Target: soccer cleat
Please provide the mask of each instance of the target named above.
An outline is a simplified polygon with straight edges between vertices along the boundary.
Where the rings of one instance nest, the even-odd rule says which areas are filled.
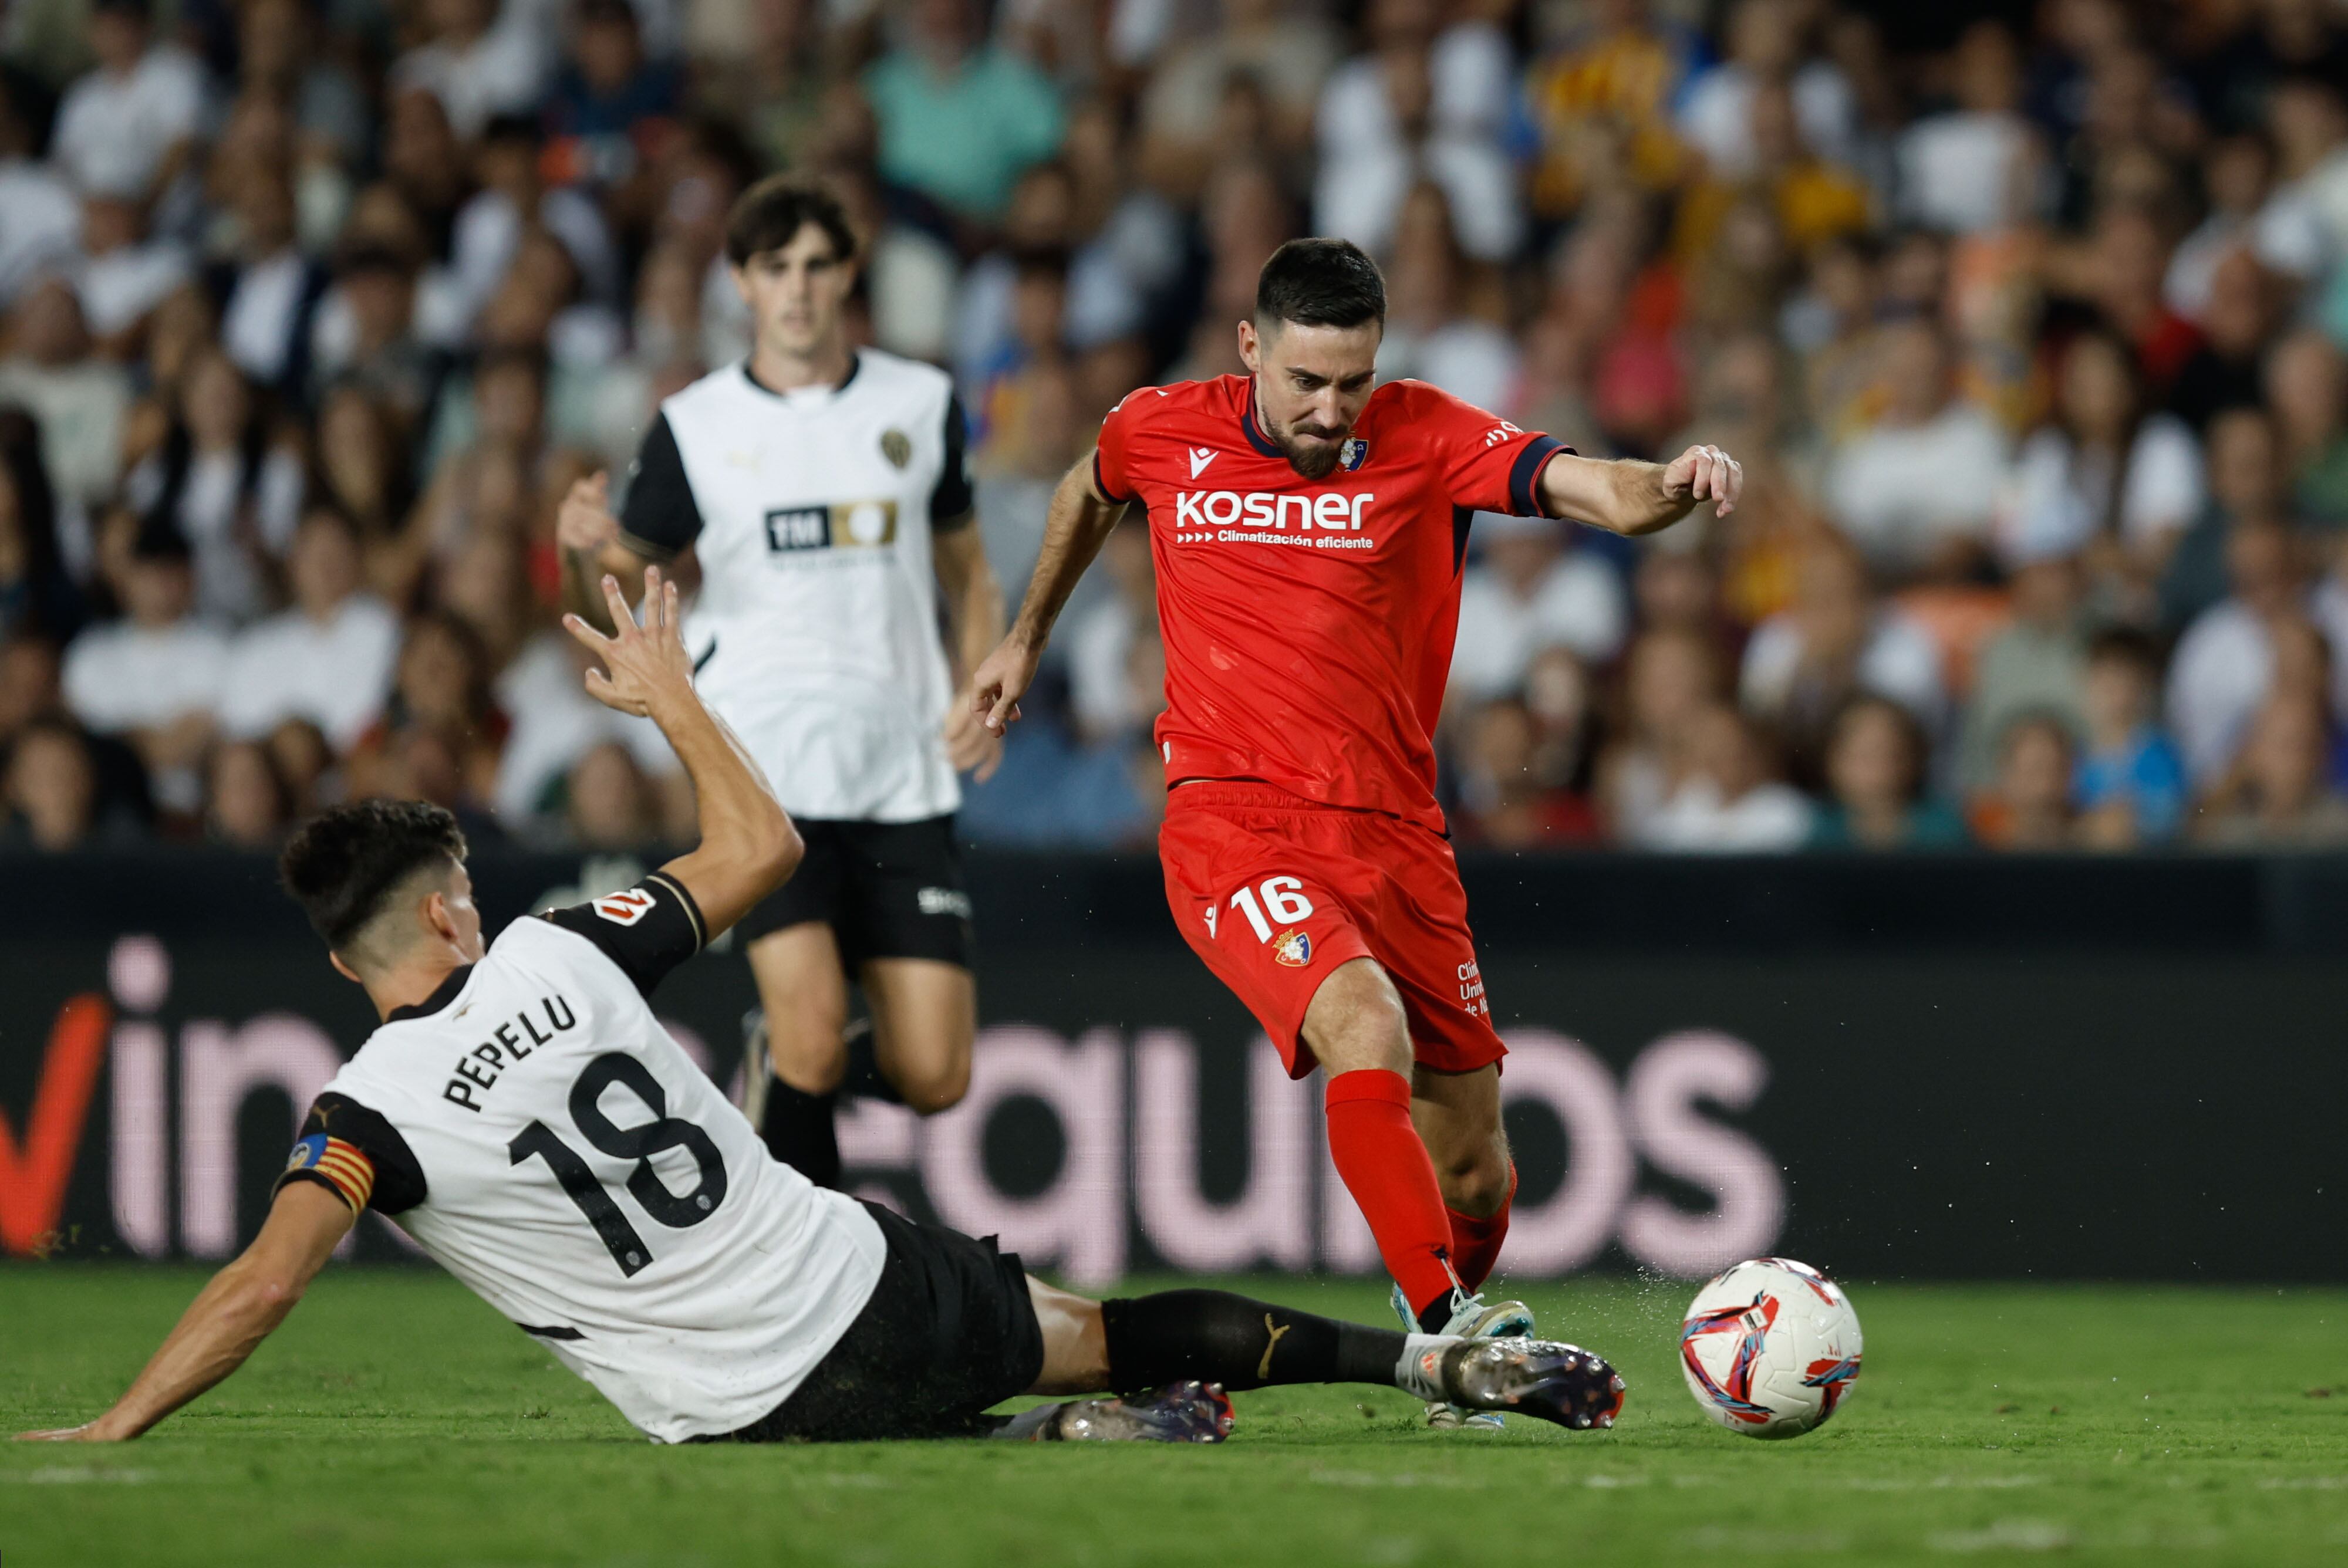
[[[1517,1337],[1465,1339],[1426,1354],[1436,1360],[1435,1379],[1455,1405],[1478,1411],[1515,1410],[1577,1430],[1612,1428],[1624,1403],[1625,1383],[1601,1358],[1575,1346]]]
[[[1148,1394],[1040,1406],[1014,1417],[993,1434],[998,1439],[1026,1441],[1104,1440],[1216,1443],[1226,1440],[1235,1424],[1231,1400],[1220,1386],[1191,1380],[1165,1386]]]
[[[743,1052],[741,1061],[739,1108],[755,1131],[764,1132],[764,1112],[773,1072],[768,1061],[768,1042],[763,1008],[753,1008],[742,1016]]]
[[[1534,1317],[1525,1303],[1510,1300],[1486,1307],[1480,1296],[1454,1290],[1451,1315],[1441,1333],[1468,1339],[1529,1337],[1535,1329]],[[1455,1430],[1465,1428],[1485,1430],[1501,1430],[1506,1418],[1495,1409],[1469,1409],[1450,1402],[1431,1402],[1426,1406],[1426,1424],[1431,1430]],[[1393,1289],[1391,1300],[1406,1333],[1418,1332],[1420,1326],[1398,1284]]]

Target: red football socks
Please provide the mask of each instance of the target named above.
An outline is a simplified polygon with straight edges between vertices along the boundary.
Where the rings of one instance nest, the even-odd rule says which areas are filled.
[[[1516,1169],[1510,1161],[1509,1189],[1499,1207],[1489,1216],[1477,1217],[1447,1209],[1452,1237],[1451,1258],[1464,1286],[1471,1293],[1478,1289],[1494,1270],[1509,1228],[1510,1210],[1519,1182]]]
[[[1410,1119],[1411,1083],[1403,1074],[1371,1068],[1345,1072],[1330,1079],[1325,1094],[1327,1133],[1332,1160],[1371,1228],[1383,1262],[1417,1313],[1447,1300],[1457,1282],[1449,1257],[1454,1223],[1443,1203],[1432,1162]]]

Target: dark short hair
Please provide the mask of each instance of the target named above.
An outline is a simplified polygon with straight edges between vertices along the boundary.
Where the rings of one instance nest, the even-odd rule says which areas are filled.
[[[2113,626],[2097,632],[2089,641],[2085,655],[2090,663],[2108,661],[2128,662],[2150,677],[2157,674],[2160,662],[2158,650],[2153,639],[2143,630],[2131,626]]]
[[[745,266],[753,256],[788,245],[806,225],[814,224],[826,234],[837,261],[851,261],[857,253],[856,239],[844,204],[826,187],[787,173],[759,180],[738,197],[727,218],[725,250],[731,265]]]
[[[412,876],[442,861],[452,867],[462,864],[468,852],[465,838],[450,811],[427,802],[370,799],[336,807],[305,824],[287,845],[279,857],[280,882],[331,950],[343,951],[383,910],[387,896]]]
[[[1386,302],[1383,278],[1372,259],[1353,242],[1338,239],[1314,238],[1289,241],[1275,251],[1260,272],[1255,314],[1259,327],[1274,321],[1303,325],[1348,328],[1385,320]]]

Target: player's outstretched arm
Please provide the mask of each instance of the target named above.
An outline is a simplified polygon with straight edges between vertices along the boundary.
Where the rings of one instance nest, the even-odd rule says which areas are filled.
[[[933,560],[952,631],[952,648],[957,695],[946,720],[945,733],[951,763],[957,772],[973,772],[981,783],[991,777],[1001,760],[1001,738],[985,728],[970,701],[962,696],[972,676],[998,644],[1004,633],[1003,594],[974,522],[967,519],[961,526],[935,534]]]
[[[1625,536],[1643,535],[1668,527],[1705,501],[1715,502],[1715,515],[1725,517],[1733,511],[1742,490],[1742,466],[1715,446],[1694,446],[1663,466],[1634,460],[1603,461],[1561,453],[1544,464],[1540,479],[1540,498],[1548,516],[1581,521]]]
[[[1127,503],[1103,497],[1095,485],[1095,454],[1088,451],[1063,477],[1053,496],[1045,538],[1020,611],[1002,642],[977,670],[973,679],[972,707],[989,731],[1001,735],[1019,715],[1019,700],[1031,684],[1056,620],[1074,589],[1124,513]]]
[[[260,1235],[244,1253],[217,1274],[195,1299],[133,1384],[108,1412],[77,1428],[21,1433],[18,1440],[119,1441],[134,1439],[234,1372],[290,1313],[357,1217],[334,1191],[312,1182],[292,1182],[280,1189]]]
[[[695,849],[662,868],[691,895],[705,924],[705,941],[728,928],[796,870],[802,853],[801,840],[760,769],[730,729],[703,702],[694,686],[691,661],[681,639],[679,592],[654,566],[644,571],[643,622],[632,614],[615,579],[606,575],[601,585],[615,634],[606,637],[575,613],[565,616],[565,628],[603,660],[604,669],[586,673],[588,693],[613,709],[654,720],[680,759],[695,789],[701,842]]]

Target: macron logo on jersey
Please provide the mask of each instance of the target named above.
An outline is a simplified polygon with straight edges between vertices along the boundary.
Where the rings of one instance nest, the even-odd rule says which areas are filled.
[[[1189,453],[1191,477],[1197,478],[1217,456],[1216,450],[1210,447],[1190,447]]]
[[[593,900],[592,907],[600,917],[622,927],[631,927],[638,922],[654,907],[654,899],[643,890],[632,888]]]

